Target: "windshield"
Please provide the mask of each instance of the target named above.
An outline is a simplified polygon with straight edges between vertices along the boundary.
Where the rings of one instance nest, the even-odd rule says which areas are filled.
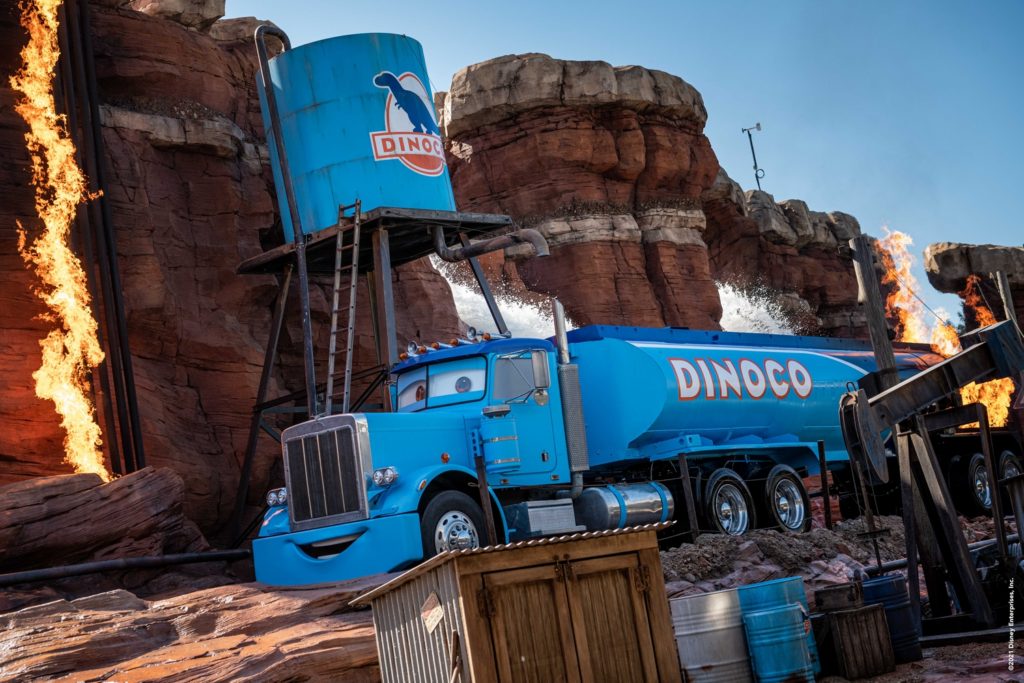
[[[474,401],[482,399],[486,388],[486,360],[482,357],[473,357],[435,364],[413,370],[399,376],[397,386],[397,408],[401,411],[416,411],[428,408]]]

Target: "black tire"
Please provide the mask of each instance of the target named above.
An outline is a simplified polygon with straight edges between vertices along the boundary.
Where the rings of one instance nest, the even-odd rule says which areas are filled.
[[[722,534],[739,536],[756,527],[757,517],[753,498],[747,485],[736,472],[728,468],[720,468],[712,473],[706,486],[703,503],[705,518],[710,527]]]
[[[474,548],[482,545],[485,537],[485,527],[484,516],[479,504],[466,494],[458,491],[443,491],[430,500],[420,517],[421,537],[425,560],[445,550],[452,549]],[[446,529],[449,538],[443,537]]]
[[[1024,473],[1024,466],[1018,456],[1010,450],[1004,450],[999,454],[998,464],[998,468],[1000,480],[1002,480],[1018,474]]]
[[[1019,457],[1013,451],[1007,450],[1003,450],[998,457],[998,469],[1000,481],[1004,480],[1013,476],[1024,473],[1024,465]],[[996,485],[1000,492],[1001,511],[1004,516],[1013,516],[1012,504],[1005,487]]]
[[[765,522],[769,527],[800,534],[810,529],[811,523],[811,510],[809,497],[798,473],[792,468],[786,465],[777,465],[769,472],[763,492],[762,501]]]
[[[965,476],[960,484],[962,492],[963,508],[964,514],[970,517],[991,515],[991,487],[985,467],[984,456],[980,453],[976,453],[966,459]]]

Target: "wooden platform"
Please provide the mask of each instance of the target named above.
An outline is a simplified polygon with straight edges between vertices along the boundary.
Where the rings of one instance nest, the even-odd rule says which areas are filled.
[[[496,235],[514,226],[512,219],[505,215],[379,207],[362,215],[362,236],[360,254],[360,272],[366,273],[374,268],[372,233],[386,229],[390,242],[391,266],[398,266],[434,253],[434,227],[445,227],[448,245],[457,244],[460,231],[471,238]],[[311,275],[331,274],[334,270],[335,245],[338,232],[352,228],[352,218],[347,218],[345,222],[308,235],[306,243],[307,269]],[[261,274],[281,272],[286,264],[295,261],[295,243],[290,242],[243,261],[237,268],[238,274]],[[342,266],[348,266],[351,257],[346,252]]]

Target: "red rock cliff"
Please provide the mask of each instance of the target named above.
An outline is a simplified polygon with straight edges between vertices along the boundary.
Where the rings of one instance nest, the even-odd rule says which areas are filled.
[[[106,194],[113,212],[148,465],[174,468],[185,480],[185,512],[208,530],[215,529],[230,512],[260,372],[276,287],[273,276],[236,276],[237,263],[280,241],[280,231],[255,88],[251,22],[219,22],[209,34],[167,19],[97,2],[92,7],[97,74],[102,100],[103,136],[108,155]],[[35,226],[23,123],[12,110],[13,96],[4,78],[0,87],[0,313],[0,483],[71,470],[62,461],[62,436],[52,406],[34,397],[31,374],[39,362],[39,342],[47,328],[41,305],[31,292],[35,281],[18,256],[14,220]],[[425,261],[398,269],[395,286],[400,332],[408,338],[430,329],[451,336],[459,326],[448,285]],[[294,315],[288,319],[282,343],[281,369],[274,381],[274,394],[301,388],[299,319]],[[13,2],[0,9],[0,73],[15,70],[24,39]],[[254,502],[261,498],[276,447],[264,438],[252,488]],[[319,340],[326,336],[327,300],[322,286],[313,293]],[[358,330],[361,362],[369,362],[370,325],[361,318]],[[193,28],[209,26],[210,20],[186,15]]]

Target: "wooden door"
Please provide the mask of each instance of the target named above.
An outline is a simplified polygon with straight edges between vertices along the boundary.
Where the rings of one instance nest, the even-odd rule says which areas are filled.
[[[486,608],[490,615],[491,640],[499,682],[504,683],[581,683],[581,678],[576,653],[567,595],[556,564],[484,574]]]
[[[657,683],[659,677],[647,611],[646,597],[648,578],[635,553],[629,553],[567,563],[568,580],[565,584],[573,623],[580,668],[585,680],[601,683],[617,683],[621,681],[643,681]]]

